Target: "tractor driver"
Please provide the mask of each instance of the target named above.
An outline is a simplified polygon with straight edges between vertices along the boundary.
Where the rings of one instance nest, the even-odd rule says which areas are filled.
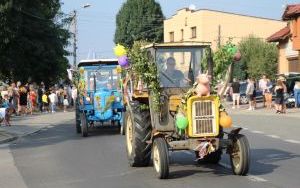
[[[184,74],[179,70],[178,70],[175,68],[176,64],[175,60],[173,57],[169,57],[166,62],[166,66],[167,66],[166,70],[163,72],[161,77],[162,81],[164,87],[179,87],[181,84],[182,86],[182,82],[184,79]]]

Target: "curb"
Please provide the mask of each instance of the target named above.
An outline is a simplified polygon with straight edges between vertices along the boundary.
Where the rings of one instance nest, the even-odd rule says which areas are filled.
[[[2,136],[7,137],[7,138],[0,140],[0,144],[2,144],[13,141],[19,138],[17,135],[13,135],[5,132],[0,131],[0,136]]]

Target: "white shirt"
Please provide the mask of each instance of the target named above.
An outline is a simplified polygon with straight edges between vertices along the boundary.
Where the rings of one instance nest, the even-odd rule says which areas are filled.
[[[58,100],[57,95],[55,93],[51,93],[49,96],[49,99],[51,103],[56,103]]]
[[[77,90],[74,86],[74,88],[72,88],[72,97],[74,101],[77,97]]]

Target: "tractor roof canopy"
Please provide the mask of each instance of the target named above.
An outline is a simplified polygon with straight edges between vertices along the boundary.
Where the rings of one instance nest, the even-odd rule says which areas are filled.
[[[118,60],[116,59],[92,59],[90,60],[81,60],[78,65],[78,67],[87,66],[103,65],[118,65]]]

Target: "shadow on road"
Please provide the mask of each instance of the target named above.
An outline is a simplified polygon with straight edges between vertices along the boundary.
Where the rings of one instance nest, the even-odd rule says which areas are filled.
[[[82,141],[86,140],[87,141],[90,139],[94,139],[100,136],[113,135],[118,135],[119,133],[118,129],[114,127],[96,127],[89,131],[89,136],[85,138],[80,135],[82,134],[76,134],[75,122],[74,124],[72,120],[72,122],[68,122],[60,125],[50,126],[52,127],[45,128],[37,132],[27,136],[21,138],[13,142],[12,146],[10,147],[14,149],[23,148],[28,148],[39,147],[47,145],[53,145],[62,142],[74,140],[73,141]],[[23,125],[19,125],[19,127],[22,127]],[[26,127],[24,124],[24,129]]]
[[[253,175],[262,175],[272,173],[276,168],[280,167],[280,161],[286,161],[297,158],[300,158],[300,155],[292,153],[277,149],[252,149],[251,152],[251,160],[250,173]]]
[[[215,164],[207,164],[209,163],[198,164],[195,160],[195,156],[193,152],[185,151],[183,152],[172,152],[170,156],[170,167],[175,166],[176,166],[183,169],[174,171],[170,171],[169,179],[178,179],[183,178],[197,174],[214,174],[218,176],[232,175],[231,174],[231,172],[227,169],[219,165]]]

